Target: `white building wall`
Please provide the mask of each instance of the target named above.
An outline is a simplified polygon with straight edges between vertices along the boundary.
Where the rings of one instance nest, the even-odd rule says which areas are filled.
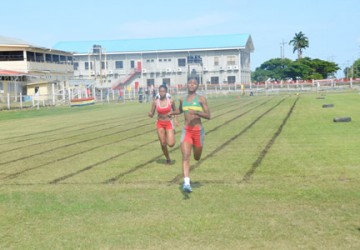
[[[128,85],[134,85],[135,82],[139,82],[140,87],[145,87],[148,82],[154,82],[156,87],[163,83],[164,79],[170,81],[170,85],[184,85],[187,81],[188,75],[194,70],[203,77],[203,83],[211,81],[211,77],[218,77],[220,83],[227,83],[229,77],[235,77],[235,83],[250,83],[250,52],[246,50],[232,49],[222,50],[217,50],[178,51],[170,52],[166,51],[135,53],[106,53],[107,68],[102,70],[102,76],[90,72],[100,71],[100,63],[99,58],[92,55],[74,55],[75,61],[79,64],[78,69],[74,73],[75,77],[82,78],[94,78],[98,81],[103,80],[102,87],[110,87],[126,77],[134,71],[138,63],[141,63],[142,72],[135,76],[129,81]],[[202,65],[198,64],[187,64],[187,55],[199,55],[202,59]],[[85,63],[89,61],[89,57],[92,64],[93,62],[93,69],[85,70]],[[116,61],[122,61],[123,67],[120,69],[116,68]],[[179,58],[185,60],[185,66],[179,66],[178,62]],[[105,55],[102,55],[102,60],[105,61]],[[134,68],[130,67],[133,60]],[[215,64],[215,57],[218,62],[218,65]]]

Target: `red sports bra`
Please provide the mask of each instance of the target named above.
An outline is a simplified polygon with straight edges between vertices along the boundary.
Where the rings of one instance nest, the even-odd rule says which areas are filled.
[[[167,105],[165,107],[161,107],[160,100],[161,99],[157,99],[157,110],[158,114],[165,115],[171,111],[172,110],[171,101],[168,97],[167,99]]]

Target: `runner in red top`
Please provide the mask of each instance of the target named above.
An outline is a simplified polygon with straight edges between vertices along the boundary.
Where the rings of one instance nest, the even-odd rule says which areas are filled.
[[[165,157],[166,157],[166,163],[167,165],[171,164],[171,159],[168,150],[167,146],[172,147],[175,145],[175,137],[174,126],[172,118],[173,116],[170,115],[171,111],[176,109],[175,102],[167,97],[167,88],[164,84],[159,87],[159,92],[160,98],[154,100],[150,111],[147,115],[152,118],[157,110],[158,115],[158,119],[156,124],[157,130],[158,135],[161,147]]]

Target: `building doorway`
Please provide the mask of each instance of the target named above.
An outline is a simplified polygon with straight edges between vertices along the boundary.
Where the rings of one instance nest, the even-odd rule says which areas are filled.
[[[147,79],[147,87],[154,87],[154,82],[155,84],[154,80],[155,79]]]
[[[163,85],[170,86],[170,78],[163,78],[162,83]]]

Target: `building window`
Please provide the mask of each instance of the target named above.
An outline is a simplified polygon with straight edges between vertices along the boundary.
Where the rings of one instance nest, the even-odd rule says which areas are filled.
[[[235,56],[228,56],[227,59],[227,65],[235,65],[235,59],[236,61]]]
[[[115,68],[118,69],[123,69],[123,61],[115,61]]]
[[[44,62],[44,54],[40,53],[35,53],[36,62]]]
[[[154,79],[147,79],[147,86],[149,87],[150,86],[154,86],[155,82]]]
[[[214,57],[214,66],[218,66],[219,64],[219,57]]]
[[[24,59],[23,55],[23,51],[3,51],[1,52],[0,53],[0,61],[23,61]]]
[[[66,64],[66,56],[61,55],[60,58],[60,63],[62,64]]]
[[[0,91],[1,91],[5,90],[3,88],[3,82],[0,82]]]
[[[163,78],[162,83],[164,85],[170,86],[170,78]]]
[[[79,64],[78,62],[74,62],[73,66],[74,70],[78,70]]]
[[[186,59],[179,58],[178,61],[178,66],[181,67],[186,66]]]
[[[230,84],[235,83],[236,79],[236,77],[234,76],[228,76],[227,78],[227,82]]]
[[[35,62],[35,54],[36,53],[27,51],[27,61],[33,62],[34,60]]]
[[[209,83],[214,84],[219,84],[219,77],[211,77],[211,82]]]
[[[52,62],[52,55],[50,54],[45,54],[45,61],[48,62]]]
[[[89,62],[85,62],[85,70],[89,70]],[[91,62],[90,65],[91,71],[93,68],[93,66]]]
[[[69,56],[67,58],[67,63],[69,64],[73,64],[73,57]]]
[[[133,68],[131,69],[135,68],[135,62],[136,61],[132,60],[130,62],[130,68]]]
[[[59,63],[60,60],[59,55],[53,55],[53,62],[58,63]]]
[[[105,69],[105,62],[101,62],[101,69]],[[106,68],[108,68],[108,62],[106,62]]]
[[[162,62],[162,59],[159,59],[159,62]]]

